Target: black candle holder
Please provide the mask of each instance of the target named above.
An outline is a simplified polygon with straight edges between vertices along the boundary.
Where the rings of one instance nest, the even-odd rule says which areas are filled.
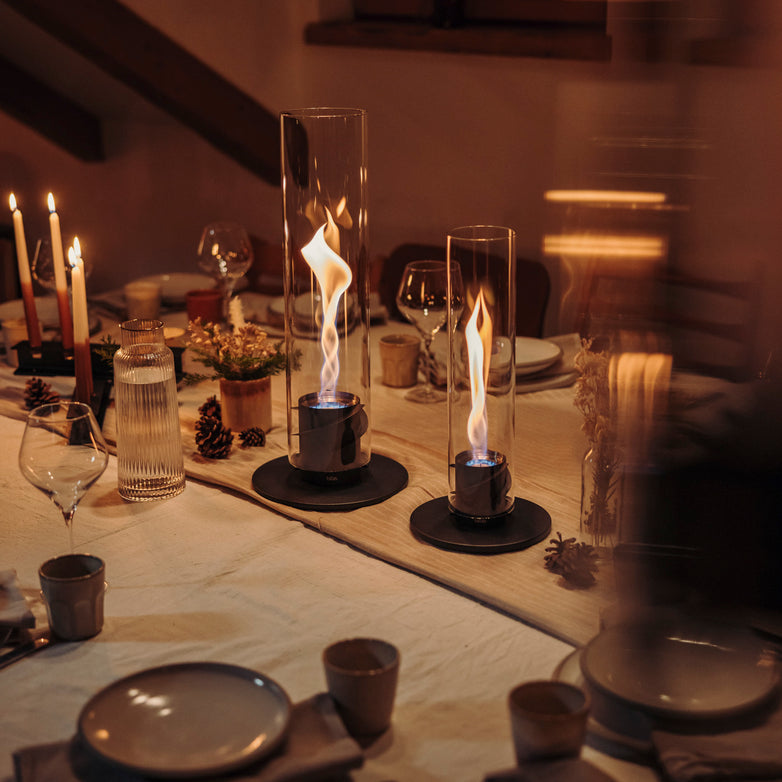
[[[296,458],[296,467],[302,471],[306,480],[319,485],[342,485],[355,483],[360,479],[361,457],[361,438],[367,431],[368,419],[358,396],[347,392],[337,392],[325,399],[316,392],[301,396],[298,401],[299,443],[299,452]]]
[[[512,483],[506,459],[502,453],[491,451],[478,455],[470,451],[461,451],[456,457],[454,466],[455,472],[455,489],[453,501],[450,506],[451,512],[465,522],[481,525],[498,523],[508,513],[512,510],[512,502],[508,498]]]

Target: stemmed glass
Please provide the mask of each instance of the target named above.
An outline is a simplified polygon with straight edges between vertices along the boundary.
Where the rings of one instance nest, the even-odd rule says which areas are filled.
[[[221,221],[208,224],[203,231],[198,250],[200,268],[215,278],[221,289],[223,300],[223,320],[229,320],[229,305],[237,280],[244,276],[252,264],[254,255],[247,231],[238,223]]]
[[[89,406],[79,402],[63,402],[39,406],[29,413],[19,452],[19,463],[22,474],[30,483],[48,496],[61,511],[68,529],[71,549],[73,554],[73,518],[78,504],[84,495],[103,473],[108,462],[108,449],[97,422]]]
[[[413,389],[404,397],[414,402],[427,403],[440,402],[446,400],[446,394],[434,388],[431,381],[434,361],[431,352],[431,343],[436,333],[446,324],[448,316],[447,271],[446,261],[422,260],[409,263],[405,267],[396,300],[398,308],[405,318],[414,325],[422,336],[426,363],[424,385]],[[461,308],[461,276],[452,274],[452,306]]]

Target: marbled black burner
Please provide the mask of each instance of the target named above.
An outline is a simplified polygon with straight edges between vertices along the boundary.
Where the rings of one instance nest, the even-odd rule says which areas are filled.
[[[458,453],[455,460],[455,491],[450,510],[461,519],[477,524],[488,524],[499,520],[513,509],[513,502],[508,499],[511,483],[509,469],[504,455],[496,451],[477,453],[468,450]]]
[[[323,397],[316,392],[299,397],[298,412],[300,446],[296,466],[306,472],[309,480],[321,484],[342,483],[357,479],[357,470],[363,466],[361,459],[361,438],[368,428],[367,416],[358,396],[347,392],[337,392],[329,397]]]

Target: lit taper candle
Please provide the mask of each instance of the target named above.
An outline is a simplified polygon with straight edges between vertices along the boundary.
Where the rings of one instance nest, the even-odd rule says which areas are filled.
[[[76,401],[90,403],[93,391],[93,387],[85,279],[79,239],[75,236],[73,246],[69,248],[68,255],[71,268],[71,278],[73,302],[73,325],[75,372],[76,382],[75,397]]]
[[[17,207],[17,203],[13,192],[8,200],[12,214],[15,238],[19,277],[30,348],[33,353],[40,354],[42,345],[41,334],[34,298],[30,268],[21,210]]]
[[[59,316],[63,349],[66,355],[72,354],[74,341],[70,307],[69,303],[65,264],[59,216],[56,211],[53,194],[49,192],[48,196],[49,220],[51,239],[52,258],[54,271]]]

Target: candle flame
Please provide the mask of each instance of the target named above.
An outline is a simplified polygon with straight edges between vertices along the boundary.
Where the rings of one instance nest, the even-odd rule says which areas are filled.
[[[54,198],[52,193],[50,191],[48,194],[48,206],[50,213],[54,213],[56,211]]]
[[[73,247],[68,248],[68,257],[71,267],[74,267],[79,263]]]
[[[9,199],[9,203],[10,209],[12,212],[16,211],[17,207],[17,203],[15,197],[13,193],[11,193]]]
[[[77,236],[74,236],[73,245],[74,252],[78,260],[82,260],[82,254],[81,250],[80,243]]]
[[[338,229],[328,208],[326,214],[327,221],[316,232],[312,240],[301,250],[302,255],[317,279],[321,294],[322,322],[320,342],[323,357],[320,398],[334,397],[339,373],[339,339],[337,327],[338,308],[340,299],[352,283],[352,273],[349,266],[332,248],[336,244],[338,248]]]
[[[467,424],[467,432],[473,452],[479,455],[488,452],[488,420],[486,402],[486,387],[488,379],[493,335],[493,326],[482,288],[477,298],[474,308],[465,328],[472,405]]]

